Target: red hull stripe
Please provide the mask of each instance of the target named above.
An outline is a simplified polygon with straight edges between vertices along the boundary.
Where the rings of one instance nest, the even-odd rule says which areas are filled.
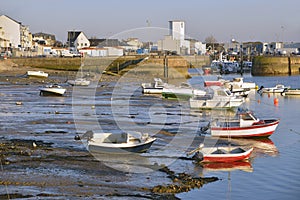
[[[204,157],[202,162],[233,162],[243,160],[249,157],[251,152],[248,154],[240,156],[224,157],[218,157],[208,156],[204,156]]]

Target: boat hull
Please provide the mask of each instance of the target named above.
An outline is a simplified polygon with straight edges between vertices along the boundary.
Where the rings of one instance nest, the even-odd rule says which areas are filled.
[[[221,137],[236,137],[240,138],[247,137],[267,137],[273,134],[279,123],[279,120],[263,120],[267,123],[263,124],[260,124],[254,125],[247,127],[211,127],[211,134],[212,136]]]
[[[245,102],[241,99],[237,99],[225,100],[215,100],[211,99],[207,100],[191,99],[190,100],[190,106],[191,108],[204,109],[228,109],[238,107]]]
[[[224,82],[220,81],[204,81],[204,85],[205,87],[214,86],[223,86]]]
[[[227,163],[245,160],[247,160],[250,156],[253,150],[253,148],[244,149],[239,147],[231,147],[227,146],[229,147],[210,147],[212,148],[207,147],[201,150],[195,154],[202,164],[203,163],[208,163],[212,162],[221,163]]]
[[[249,150],[242,153],[236,154],[218,154],[214,155],[210,154],[204,155],[203,158],[202,162],[234,162],[248,159],[250,156],[253,150],[253,148],[249,149]]]
[[[163,90],[163,88],[143,88],[143,93],[146,94],[161,94]]]
[[[47,78],[48,76],[48,74],[44,72],[40,71],[27,71],[27,76],[34,77]]]
[[[90,83],[90,81],[86,80],[69,80],[68,83],[69,84],[73,86],[88,86]]]
[[[88,150],[92,152],[105,153],[115,153],[119,154],[138,153],[142,153],[147,151],[151,146],[156,139],[154,138],[153,138],[140,144],[134,145],[110,144],[108,145],[104,143],[94,143],[90,142],[88,145]]]
[[[205,95],[206,93],[205,91],[193,89],[185,88],[164,88],[162,91],[162,95],[164,98],[171,99],[180,99],[187,100],[189,99],[195,94],[199,96]]]
[[[41,94],[44,95],[57,95],[61,96],[65,93],[66,89],[62,88],[43,88],[41,89],[40,90]]]

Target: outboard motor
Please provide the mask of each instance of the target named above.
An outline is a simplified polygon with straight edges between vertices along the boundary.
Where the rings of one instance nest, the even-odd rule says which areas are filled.
[[[262,94],[262,90],[264,87],[265,86],[261,86],[257,91],[257,93]]]

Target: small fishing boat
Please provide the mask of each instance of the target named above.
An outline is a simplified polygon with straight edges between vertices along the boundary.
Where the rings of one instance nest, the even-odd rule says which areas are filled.
[[[234,146],[222,146],[210,147],[206,147],[205,148],[203,144],[200,144],[199,147],[192,151],[188,153],[190,155],[194,153],[193,158],[195,160],[199,162],[205,163],[208,162],[220,162],[224,163],[240,161],[249,159],[250,156],[253,150],[253,148],[252,147]]]
[[[279,119],[268,119],[260,120],[259,118],[255,117],[253,113],[251,111],[248,111],[244,112],[238,113],[238,118],[236,119],[225,120],[220,121],[217,119],[212,121],[209,125],[209,127],[203,128],[205,127],[200,128],[204,131],[210,129],[211,136],[222,137],[235,137],[239,138],[254,137],[267,137],[273,134],[279,123]]]
[[[289,89],[285,89],[282,93],[283,97],[285,95],[300,95],[300,88],[292,88],[294,89],[290,88]]]
[[[27,76],[32,77],[36,77],[47,78],[48,77],[48,73],[46,73],[42,71],[27,71]]]
[[[200,96],[204,96],[206,93],[206,91],[198,89],[193,88],[189,83],[183,82],[179,87],[177,86],[171,85],[167,85],[163,88],[162,92],[162,96],[165,98],[170,99],[182,99],[187,100],[193,96],[195,95]]]
[[[84,65],[83,58],[83,54],[81,54],[81,61],[80,70],[80,74],[79,74],[80,76],[74,80],[68,80],[67,83],[73,86],[88,86],[90,83],[90,81],[83,77],[83,69]]]
[[[278,84],[274,87],[270,87],[266,88],[263,86],[261,86],[257,92],[260,93],[281,93],[290,88],[291,87],[287,87],[282,84]]]
[[[230,81],[226,81],[224,85],[227,86],[228,89],[232,88],[231,87],[235,89],[235,88],[250,89],[254,89],[256,88],[256,84],[253,82],[244,82],[244,79],[241,77],[236,77],[238,78],[234,78]]]
[[[90,83],[90,81],[84,78],[78,78],[74,80],[68,80],[67,83],[73,86],[88,86]]]
[[[57,84],[53,84],[51,85],[47,85],[44,87],[40,88],[40,95],[60,95],[60,96],[64,94],[66,91],[66,89],[61,86]]]
[[[164,86],[168,83],[164,83],[160,78],[154,78],[154,82],[152,83],[142,83],[142,92],[145,94],[161,94],[163,90]]]
[[[244,103],[244,99],[236,96],[231,93],[228,89],[224,88],[217,87],[212,90],[205,95],[199,96],[200,95],[195,95],[191,98],[190,99],[190,107],[192,108],[205,109],[228,109],[238,107]]]
[[[87,138],[87,146],[88,150],[92,152],[105,153],[139,153],[146,152],[151,146],[156,139],[156,138],[151,137],[146,133],[135,132],[125,133],[105,133],[101,132],[95,133],[92,131],[87,131],[83,136],[83,137],[79,139],[86,138]]]

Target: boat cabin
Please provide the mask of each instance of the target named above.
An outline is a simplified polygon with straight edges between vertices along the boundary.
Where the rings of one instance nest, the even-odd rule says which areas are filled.
[[[239,116],[240,123],[240,127],[248,127],[254,125],[256,124],[254,123],[258,123],[260,120],[256,117],[250,112],[244,112],[246,113],[241,113]]]

